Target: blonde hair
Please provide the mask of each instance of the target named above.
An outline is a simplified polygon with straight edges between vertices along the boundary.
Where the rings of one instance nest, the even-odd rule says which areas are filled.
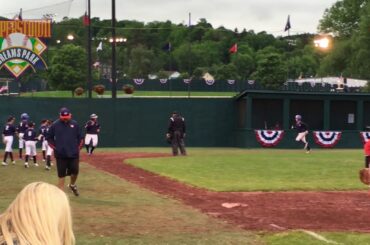
[[[12,245],[15,243],[21,245],[42,245],[46,244],[59,245],[75,245],[75,239],[72,228],[72,221],[69,201],[65,193],[55,186],[47,183],[40,182],[36,182],[28,185],[22,190],[4,213],[0,217],[0,245],[4,242],[8,245]]]

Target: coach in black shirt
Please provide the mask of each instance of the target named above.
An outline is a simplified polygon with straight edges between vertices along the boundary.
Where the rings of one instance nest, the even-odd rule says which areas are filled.
[[[54,149],[57,165],[57,169],[59,180],[58,184],[59,188],[63,190],[64,188],[65,177],[70,175],[70,183],[68,186],[77,197],[79,194],[76,184],[77,179],[79,171],[79,152],[83,144],[80,128],[76,121],[72,120],[72,115],[70,111],[66,108],[62,108],[59,115],[59,119],[54,122],[50,128],[47,137],[48,144]]]

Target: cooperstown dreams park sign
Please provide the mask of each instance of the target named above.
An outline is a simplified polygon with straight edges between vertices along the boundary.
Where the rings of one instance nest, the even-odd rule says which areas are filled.
[[[47,65],[41,56],[43,52],[48,48],[39,38],[51,38],[51,20],[27,20],[23,21],[17,20],[7,20],[5,21],[0,21],[0,69],[6,68],[16,77],[20,77],[30,66],[35,73],[37,69],[46,69]]]

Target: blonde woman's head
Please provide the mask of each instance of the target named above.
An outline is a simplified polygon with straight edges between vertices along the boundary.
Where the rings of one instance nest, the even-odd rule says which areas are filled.
[[[52,244],[55,245],[71,245],[75,244],[75,240],[72,228],[72,221],[69,201],[65,193],[55,186],[41,182],[36,182],[28,185],[22,190],[4,213],[0,217],[0,230],[3,237],[0,236],[0,245],[2,239],[9,245],[13,245],[13,239],[21,245],[25,244],[30,245]]]

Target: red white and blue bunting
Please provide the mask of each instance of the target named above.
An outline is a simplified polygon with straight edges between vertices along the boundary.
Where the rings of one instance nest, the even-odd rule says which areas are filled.
[[[326,148],[331,148],[335,146],[339,141],[342,133],[338,131],[314,131],[313,134],[315,142],[320,146]]]
[[[183,79],[183,82],[186,84],[190,84],[191,83],[191,79]]]
[[[235,84],[235,80],[227,80],[227,83],[231,85]]]
[[[160,83],[162,84],[166,84],[168,80],[169,79],[159,79]]]
[[[264,147],[273,147],[277,145],[282,139],[284,135],[284,131],[282,130],[255,130],[256,138],[259,143]]]
[[[215,82],[216,81],[212,79],[209,79],[205,80],[205,83],[210,86],[214,84]]]
[[[360,132],[360,136],[363,143],[365,143],[370,140],[370,132]]]
[[[144,83],[145,79],[141,79],[137,78],[138,79],[133,79],[135,84],[138,85],[142,85]]]

